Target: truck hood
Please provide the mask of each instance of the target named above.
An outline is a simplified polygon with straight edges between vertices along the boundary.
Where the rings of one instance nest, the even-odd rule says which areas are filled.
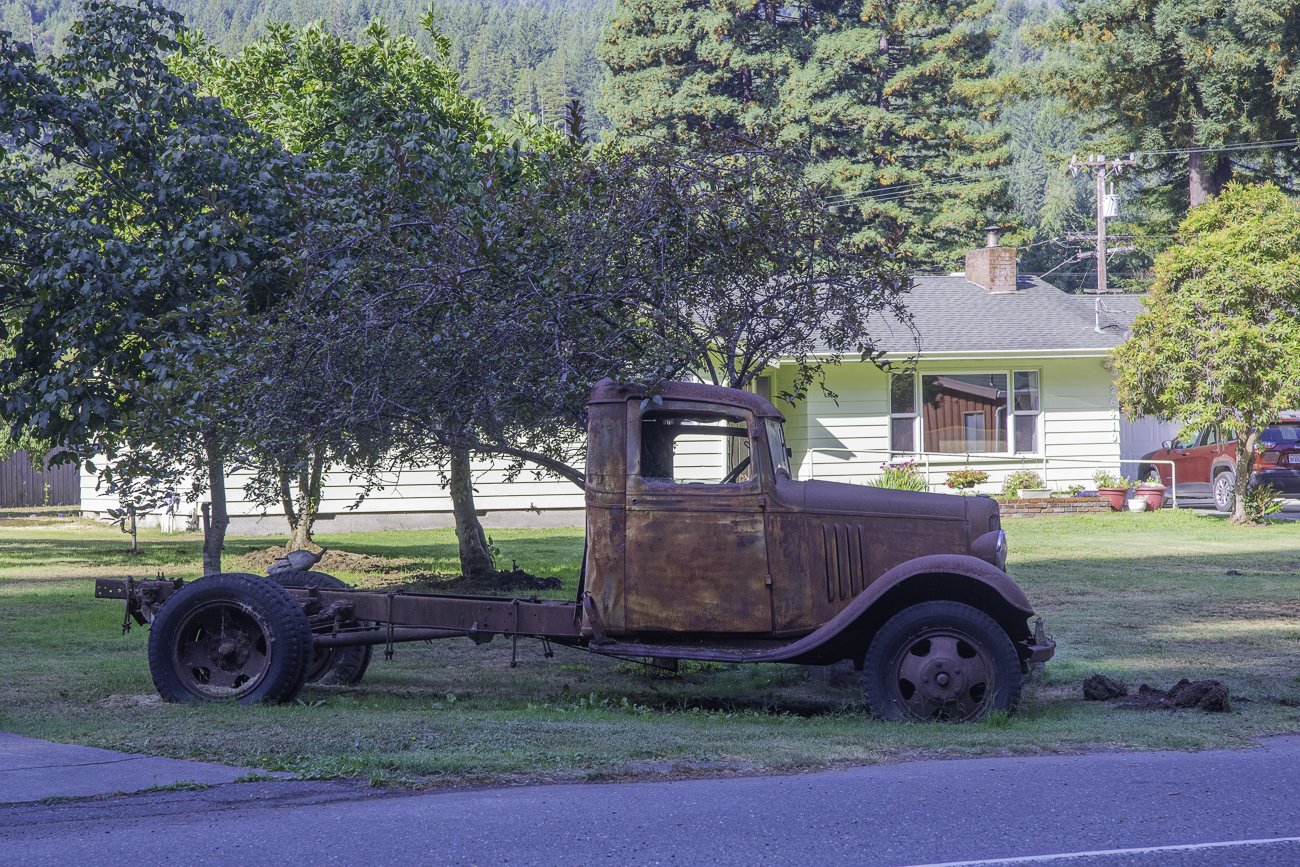
[[[809,512],[847,513],[856,514],[885,514],[893,516],[920,516],[934,518],[966,519],[968,501],[986,501],[996,510],[996,504],[984,498],[970,498],[951,495],[899,490],[820,480],[792,483],[803,487],[803,506]]]

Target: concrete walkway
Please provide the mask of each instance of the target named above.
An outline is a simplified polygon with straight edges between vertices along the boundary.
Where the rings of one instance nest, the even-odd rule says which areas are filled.
[[[188,781],[212,785],[231,782],[249,773],[251,769],[127,753],[104,749],[56,743],[0,732],[0,804],[36,801],[53,797],[84,797],[114,793],[128,793]]]

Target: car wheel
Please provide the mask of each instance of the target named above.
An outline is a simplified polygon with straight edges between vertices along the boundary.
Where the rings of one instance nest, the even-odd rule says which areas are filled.
[[[1217,510],[1224,512],[1232,512],[1235,504],[1235,473],[1229,470],[1220,473],[1214,478],[1213,493],[1215,506]]]
[[[968,605],[949,601],[930,601],[909,607],[890,619],[873,638],[864,661],[864,687],[868,704],[875,715],[889,720],[974,721],[996,710],[1013,711],[1022,691],[1022,675],[1018,655],[1007,633],[990,616]]]

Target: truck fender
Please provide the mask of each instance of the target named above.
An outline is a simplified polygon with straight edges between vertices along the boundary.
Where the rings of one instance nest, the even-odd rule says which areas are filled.
[[[985,611],[1008,630],[1013,641],[1021,637],[1011,632],[1016,621],[1027,634],[1026,619],[1034,613],[1025,593],[1006,572],[974,556],[945,554],[923,556],[895,566],[871,584],[842,611],[815,631],[782,649],[779,655],[783,660],[808,664],[824,664],[846,658],[860,659],[866,648],[861,636],[864,630],[874,633],[888,617],[915,601],[946,598],[967,602]]]

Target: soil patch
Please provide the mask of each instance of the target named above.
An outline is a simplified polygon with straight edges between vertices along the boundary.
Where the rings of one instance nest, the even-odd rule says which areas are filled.
[[[1230,701],[1227,687],[1218,681],[1212,680],[1192,682],[1184,678],[1167,691],[1161,690],[1142,684],[1136,695],[1125,697],[1116,702],[1116,707],[1143,710],[1199,709],[1210,712],[1226,712],[1230,710]]]
[[[341,551],[328,549],[321,561],[312,568],[317,571],[329,573],[346,572],[365,574],[387,574],[403,572],[415,563],[410,558],[392,558]],[[231,559],[231,571],[241,571],[264,575],[267,568],[276,561],[286,556],[288,552],[287,547],[273,546],[266,549],[248,553]]]
[[[430,572],[416,572],[409,575],[400,583],[388,585],[384,589],[414,593],[481,593],[489,595],[519,591],[539,591],[559,589],[563,583],[559,577],[540,577],[519,569],[493,571],[479,578],[471,578],[463,575],[451,576]]]
[[[1106,701],[1128,695],[1128,689],[1122,684],[1114,681],[1102,674],[1096,673],[1082,684],[1084,699],[1094,701]]]

